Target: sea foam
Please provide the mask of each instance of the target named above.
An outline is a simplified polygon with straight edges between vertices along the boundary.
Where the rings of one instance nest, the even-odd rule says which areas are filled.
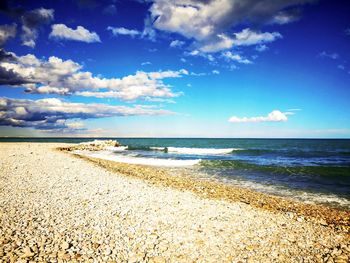
[[[236,150],[240,150],[241,149],[231,148],[198,148],[178,147],[166,147],[168,148],[162,147],[150,147],[150,149],[155,150],[164,151],[166,150],[166,148],[169,153],[179,154],[183,154],[202,155],[218,155],[229,154]]]
[[[197,164],[201,161],[200,159],[192,160],[186,160],[164,159],[156,158],[136,157],[128,155],[116,155],[112,153],[114,152],[109,151],[91,152],[81,151],[77,151],[74,153],[81,155],[108,160],[118,162],[131,164],[135,164],[155,166],[179,167],[196,165]]]

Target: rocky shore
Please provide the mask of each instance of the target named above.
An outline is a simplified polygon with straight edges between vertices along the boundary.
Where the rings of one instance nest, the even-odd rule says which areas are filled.
[[[344,263],[349,262],[350,250],[348,227],[348,211],[335,211],[320,207],[307,207],[308,212],[302,213],[303,207],[297,204],[293,205],[287,200],[283,201],[277,200],[278,208],[273,210],[268,197],[253,193],[228,190],[220,190],[212,186],[198,184],[181,177],[170,180],[164,171],[146,167],[115,164],[94,159],[88,160],[74,157],[71,153],[56,151],[57,147],[69,148],[70,145],[30,143],[0,143],[0,262],[333,262]],[[227,198],[218,195],[224,191]],[[331,217],[321,216],[330,212]]]

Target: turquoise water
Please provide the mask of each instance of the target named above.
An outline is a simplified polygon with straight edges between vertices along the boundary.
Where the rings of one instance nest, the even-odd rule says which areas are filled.
[[[281,195],[287,195],[305,200],[309,199],[321,203],[327,203],[337,206],[350,207],[350,140],[342,139],[202,139],[146,138],[114,138],[127,147],[126,151],[116,152],[112,154],[134,158],[147,158],[155,164],[154,160],[198,160],[198,164],[185,168],[203,177],[213,178],[227,182]],[[77,143],[92,140],[87,138],[2,138],[0,141],[61,142]]]

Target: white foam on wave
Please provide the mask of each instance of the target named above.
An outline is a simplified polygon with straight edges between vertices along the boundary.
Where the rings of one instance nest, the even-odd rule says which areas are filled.
[[[165,149],[165,147],[150,147],[151,150],[164,151]]]
[[[158,166],[177,167],[192,166],[197,164],[201,161],[200,159],[194,160],[183,160],[165,159],[161,159],[141,157],[136,157],[128,155],[117,155],[110,151],[91,152],[81,151],[75,151],[76,154],[83,155],[96,158],[118,162],[132,164],[146,165],[153,166]]]
[[[126,151],[128,147],[129,146],[123,146],[113,147],[109,146],[111,147],[106,147],[106,150],[115,152],[119,152]]]
[[[220,155],[227,154],[231,153],[236,150],[240,150],[241,149],[233,148],[196,148],[178,147],[168,147],[168,152],[169,152],[177,154],[184,154],[203,155]]]

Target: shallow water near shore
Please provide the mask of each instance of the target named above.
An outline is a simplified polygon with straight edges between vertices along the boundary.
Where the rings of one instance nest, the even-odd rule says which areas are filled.
[[[155,138],[115,138],[125,147],[112,148],[104,152],[94,153],[94,157],[104,158],[121,162],[139,164],[159,166],[165,166],[174,173],[181,173],[185,172],[195,177],[218,181],[276,195],[292,197],[310,203],[320,203],[341,208],[350,209],[350,140],[320,139],[177,139]],[[36,139],[16,138],[20,141],[66,142],[73,143],[92,140],[87,138],[48,138]]]

